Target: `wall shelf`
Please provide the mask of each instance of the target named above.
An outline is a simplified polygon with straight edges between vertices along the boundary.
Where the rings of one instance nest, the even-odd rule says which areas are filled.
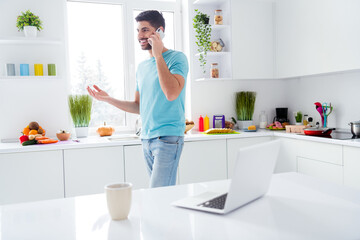
[[[207,55],[208,57],[213,56],[221,56],[228,55],[231,53],[229,52],[209,52],[211,51],[207,52]],[[197,57],[199,57],[201,53],[198,53],[194,55]]]
[[[230,29],[230,25],[211,25],[212,30],[217,30]]]
[[[25,44],[36,45],[44,44],[49,45],[58,45],[62,44],[62,41],[58,39],[45,38],[41,37],[34,38],[18,37],[8,37],[6,38],[0,38],[0,44],[7,45],[21,45]]]
[[[57,80],[61,78],[58,76],[0,76],[0,81],[8,81],[17,80],[15,81],[22,80],[39,80],[43,81],[52,80]]]
[[[198,78],[200,79],[195,79],[196,82],[211,81],[223,81],[234,80],[231,78]]]
[[[192,3],[195,5],[206,5],[211,4],[209,5],[214,4],[224,3],[227,1],[225,0],[196,0]]]

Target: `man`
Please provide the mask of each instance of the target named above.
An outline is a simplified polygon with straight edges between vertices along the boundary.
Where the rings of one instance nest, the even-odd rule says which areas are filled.
[[[186,57],[183,53],[165,48],[159,33],[155,32],[159,28],[165,32],[165,21],[161,13],[157,11],[152,10],[142,12],[135,18],[138,24],[138,41],[142,49],[149,52],[150,58],[140,63],[136,75],[136,89],[134,101],[124,101],[115,99],[111,97],[97,86],[95,84],[93,89],[87,88],[89,94],[98,100],[106,102],[122,110],[132,113],[140,114],[142,121],[142,131],[141,136],[144,155],[150,177],[150,187],[155,187],[175,185],[178,165],[184,142],[185,118],[184,114],[185,94],[185,84],[188,71],[188,63]]]

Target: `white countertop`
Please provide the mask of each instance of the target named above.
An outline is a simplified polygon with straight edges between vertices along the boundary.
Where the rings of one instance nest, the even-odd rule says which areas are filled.
[[[72,140],[60,142],[53,144],[47,144],[43,145],[39,144],[28,146],[22,146],[19,142],[5,143],[0,143],[0,153],[30,152],[37,151],[41,151],[58,150],[79,148],[98,147],[103,147],[127,145],[134,145],[141,144],[140,138],[135,139],[136,135],[134,134],[123,134],[121,135],[115,135],[111,137],[102,137],[94,136],[86,138],[80,138],[78,142],[73,142]],[[185,135],[185,141],[198,141],[223,139],[245,138],[270,136],[283,137],[311,141],[356,147],[360,147],[360,139],[341,140],[308,136],[299,134],[287,133],[285,131],[281,131],[259,130],[255,132],[243,132],[238,130],[240,134],[209,135],[202,134],[193,130],[191,132]],[[116,140],[109,140],[109,138],[116,138]]]
[[[110,239],[176,240],[199,239],[287,239],[308,239],[360,239],[359,225],[360,221],[360,192],[349,189],[297,173],[274,174],[268,195],[226,215],[220,215],[179,208],[169,205],[174,201],[181,198],[204,192],[209,188],[213,190],[222,189],[230,184],[228,180],[133,191],[132,206],[128,220],[112,221],[107,211],[105,194],[92,195],[79,197],[0,206],[0,239],[8,240],[27,239],[45,240]]]

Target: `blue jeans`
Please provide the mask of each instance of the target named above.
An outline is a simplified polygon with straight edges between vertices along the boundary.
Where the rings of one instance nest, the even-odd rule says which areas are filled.
[[[163,136],[155,138],[147,139],[142,139],[143,150],[148,172],[150,176],[150,188],[165,186],[175,185],[176,183],[177,170],[179,161],[183,147],[184,143],[184,137],[180,136]]]

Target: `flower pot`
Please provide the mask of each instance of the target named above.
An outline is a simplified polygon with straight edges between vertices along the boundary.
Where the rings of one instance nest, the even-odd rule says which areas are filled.
[[[77,138],[84,138],[88,136],[88,127],[75,127],[75,130]]]
[[[303,123],[301,122],[296,122],[295,125],[303,125]]]
[[[241,121],[243,120],[238,120],[237,123],[238,127],[240,130],[244,129],[248,129],[249,126],[253,125],[253,121],[251,120]]]
[[[36,37],[37,35],[37,27],[33,26],[24,26],[24,31],[25,37]]]

